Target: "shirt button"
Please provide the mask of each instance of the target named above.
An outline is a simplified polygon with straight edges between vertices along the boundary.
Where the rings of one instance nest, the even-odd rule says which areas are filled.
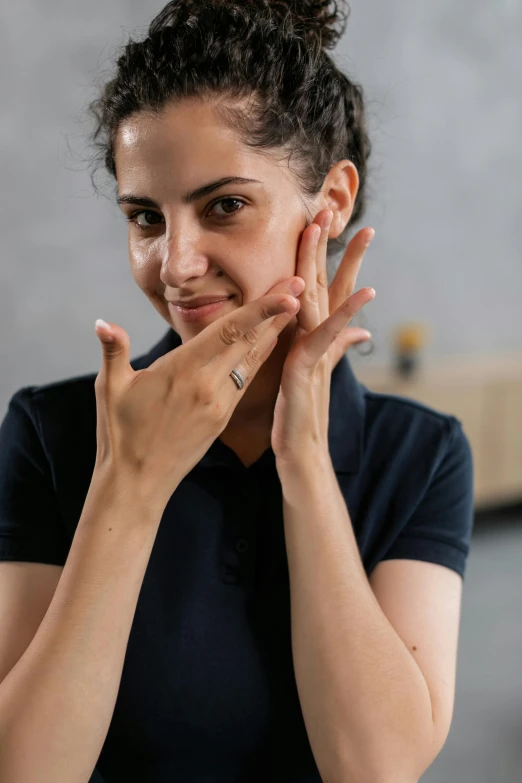
[[[247,541],[244,539],[239,539],[236,543],[236,551],[240,552],[241,553],[247,551],[249,546]]]

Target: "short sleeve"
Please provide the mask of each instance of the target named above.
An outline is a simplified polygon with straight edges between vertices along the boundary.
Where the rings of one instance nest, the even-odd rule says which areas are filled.
[[[68,552],[64,528],[52,479],[51,466],[45,451],[34,401],[34,387],[24,387],[15,393],[9,401],[8,408],[0,426],[0,561],[34,562],[58,565],[65,565]]]
[[[416,559],[443,565],[456,571],[464,578],[467,559],[470,550],[474,519],[474,488],[472,451],[468,439],[463,430],[461,421],[451,415],[448,419],[449,434],[441,455],[434,469],[426,490],[416,508],[387,552],[381,559]]]

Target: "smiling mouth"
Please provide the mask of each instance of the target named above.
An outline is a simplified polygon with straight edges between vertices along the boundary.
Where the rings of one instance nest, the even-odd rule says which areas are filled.
[[[234,297],[232,295],[224,298],[218,299],[198,304],[194,304],[178,302],[172,302],[173,305],[177,307],[181,307],[184,309],[197,309],[201,307],[226,301]]]
[[[173,302],[168,303],[171,309],[176,312],[176,317],[186,322],[191,323],[200,321],[216,313],[235,297],[235,294],[222,300],[194,307],[181,306]]]

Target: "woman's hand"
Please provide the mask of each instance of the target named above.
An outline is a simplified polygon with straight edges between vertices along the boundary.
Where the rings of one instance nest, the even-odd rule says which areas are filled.
[[[198,462],[227,425],[236,407],[263,363],[271,353],[281,332],[295,315],[300,302],[284,292],[289,290],[294,278],[275,287],[280,292],[268,294],[229,313],[208,326],[194,338],[158,359],[148,368],[136,371],[129,364],[130,340],[125,330],[114,324],[109,324],[110,331],[97,323],[97,333],[103,348],[103,363],[94,385],[97,411],[97,451],[95,469],[96,475],[108,475],[115,480],[133,481],[145,502],[164,508],[179,483]],[[245,387],[240,391],[229,374],[236,368],[246,377]]]
[[[278,468],[295,464],[296,460],[318,456],[317,451],[328,454],[328,431],[331,373],[350,346],[370,338],[368,331],[358,328],[346,328],[352,317],[376,296],[373,288],[364,288],[352,294],[367,246],[373,237],[373,230],[363,229],[350,242],[337,273],[329,289],[326,270],[327,244],[332,215],[331,210],[322,210],[304,233],[299,248],[296,274],[305,281],[305,290],[299,298],[300,305],[294,339],[284,365],[279,394],[275,406],[271,442]]]

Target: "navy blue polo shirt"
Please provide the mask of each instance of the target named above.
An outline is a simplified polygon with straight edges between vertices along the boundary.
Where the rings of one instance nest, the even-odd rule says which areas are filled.
[[[306,732],[293,671],[289,582],[282,511],[282,492],[271,447],[249,468],[218,438],[176,489],[165,508],[142,585],[130,635],[115,710],[91,783],[321,783]],[[345,355],[332,374],[329,431],[330,456],[348,509],[367,576],[382,559],[406,558],[441,564],[464,576],[473,527],[473,466],[470,445],[458,419],[403,397],[373,392],[357,380]],[[65,564],[92,477],[96,453],[96,409],[94,385],[97,372],[46,385],[23,387],[13,395],[0,428],[0,560]],[[134,370],[144,368],[182,343],[178,334],[171,328],[149,353],[131,361]]]

